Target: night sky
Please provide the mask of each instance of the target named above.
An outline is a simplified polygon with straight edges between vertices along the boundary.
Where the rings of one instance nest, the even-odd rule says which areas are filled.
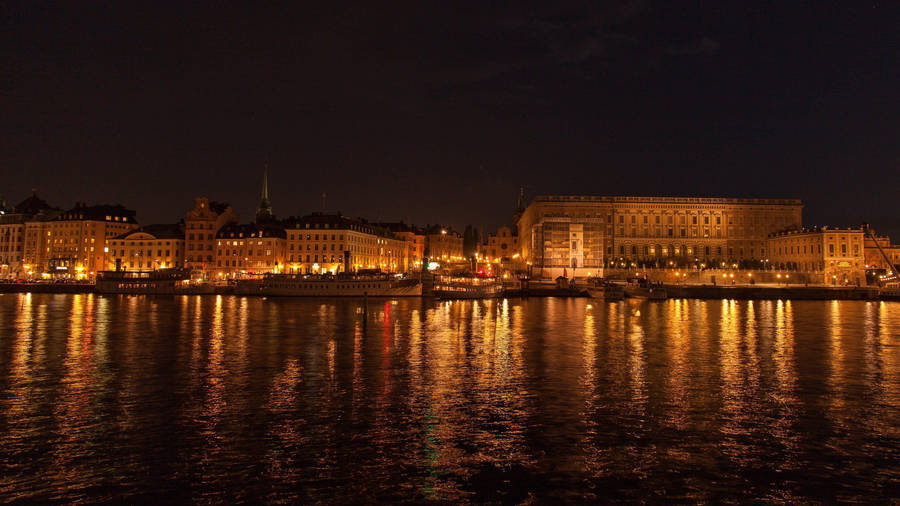
[[[490,7],[483,0],[471,2],[342,5],[337,2],[310,2],[287,9],[216,6],[209,9],[157,2],[4,2],[0,7],[0,58],[0,194],[16,204],[35,186],[50,203],[67,208],[77,201],[123,204],[137,210],[140,223],[176,222],[200,195],[232,203],[242,220],[250,220],[258,202],[263,164],[269,163],[272,206],[278,216],[299,215],[322,209],[321,193],[327,193],[326,209],[371,219],[495,227],[510,222],[520,184],[528,194],[565,194],[786,197],[803,199],[806,225],[857,224],[864,220],[900,239],[900,3],[865,0],[846,2],[560,2],[508,2],[509,7]]]

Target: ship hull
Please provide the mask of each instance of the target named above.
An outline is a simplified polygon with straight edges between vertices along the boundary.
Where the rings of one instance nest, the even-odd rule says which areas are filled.
[[[238,283],[235,289],[235,294],[240,295],[304,297],[422,297],[422,284],[418,282],[399,282],[387,280],[320,280],[268,279],[261,281],[251,281]]]

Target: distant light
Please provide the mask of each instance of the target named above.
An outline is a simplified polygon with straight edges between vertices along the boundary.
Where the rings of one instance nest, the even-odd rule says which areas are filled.
[[[440,266],[440,264],[436,262],[429,262],[428,266],[427,267],[428,270],[431,271],[438,269]]]

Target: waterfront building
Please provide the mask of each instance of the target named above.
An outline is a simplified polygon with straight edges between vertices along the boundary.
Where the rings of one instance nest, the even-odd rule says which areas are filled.
[[[33,271],[57,276],[87,278],[93,278],[97,271],[106,269],[106,241],[137,228],[136,213],[120,205],[97,205],[89,206],[83,203],[78,203],[71,209],[61,213],[51,219],[37,218],[26,223],[26,253],[26,259],[33,267]]]
[[[286,245],[284,228],[276,224],[253,224],[230,224],[223,227],[216,233],[215,264],[214,269],[218,278],[232,278],[284,272],[285,266],[285,253]]]
[[[107,241],[107,265],[106,270],[144,270],[146,271],[184,267],[184,256],[185,234],[182,224],[159,224],[141,227],[113,238]]]
[[[802,220],[802,202],[790,199],[589,196],[536,196],[526,208],[516,212],[520,255],[531,267],[535,276],[541,277],[596,275],[605,267],[626,266],[639,261],[670,265],[698,262],[764,260],[767,256],[767,237],[773,232],[800,227]]]
[[[53,218],[60,211],[54,208],[38,197],[35,190],[32,190],[32,195],[15,206],[8,208],[5,202],[0,202],[0,278],[26,278],[34,275],[33,267],[26,260],[26,238],[28,234],[26,223],[33,220]]]
[[[864,252],[866,268],[873,269],[888,269],[884,257],[878,247],[885,253],[892,264],[900,269],[900,244],[891,244],[891,239],[887,236],[879,236],[875,235],[874,240],[867,235],[864,238]]]
[[[437,225],[426,227],[425,234],[425,243],[426,255],[429,261],[444,262],[457,262],[465,260],[463,249],[463,240],[462,236],[450,228]]]
[[[487,242],[479,246],[479,255],[489,262],[507,262],[511,260],[513,256],[517,254],[519,248],[518,243],[518,236],[512,228],[502,226],[498,228],[496,233],[488,234]]]
[[[774,268],[816,273],[820,273],[824,283],[838,285],[865,284],[865,263],[863,233],[862,228],[817,228],[786,231],[773,234],[768,238],[769,261]]]
[[[387,272],[407,272],[410,268],[410,242],[395,235],[387,228],[368,223],[364,220],[351,218],[340,214],[313,213],[299,218],[289,218],[283,222],[287,238],[287,269],[292,273],[356,272],[369,269]]]
[[[425,235],[423,230],[400,221],[398,222],[376,223],[375,226],[387,229],[397,238],[406,241],[407,245],[407,252],[408,270],[420,270],[422,266],[425,250]]]
[[[216,235],[224,226],[237,224],[238,220],[231,206],[226,203],[222,203],[211,201],[206,197],[197,197],[194,202],[194,207],[185,214],[185,230],[184,267],[193,270],[200,278],[208,279],[210,274],[216,263],[217,240]]]

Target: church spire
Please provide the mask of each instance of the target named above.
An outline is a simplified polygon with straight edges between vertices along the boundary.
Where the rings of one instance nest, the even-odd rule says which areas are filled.
[[[273,218],[272,206],[269,200],[268,191],[268,166],[267,163],[264,167],[263,182],[262,181],[261,200],[256,215],[256,221],[258,222]]]

